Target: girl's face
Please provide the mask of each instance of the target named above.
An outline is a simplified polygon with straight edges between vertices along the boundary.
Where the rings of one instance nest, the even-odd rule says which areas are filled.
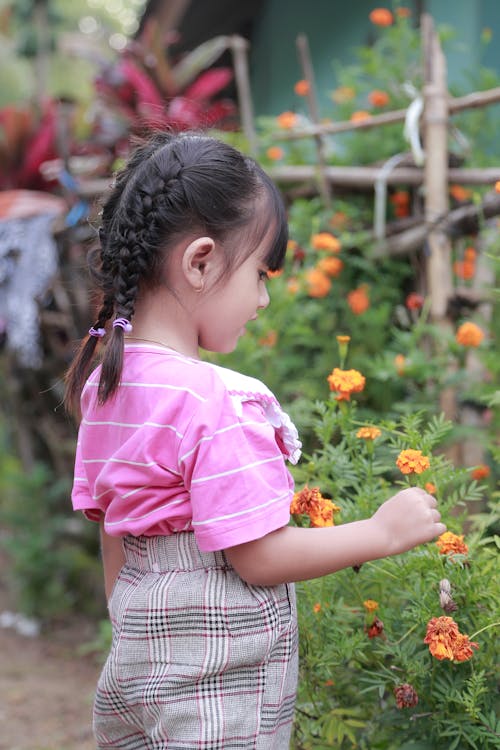
[[[244,334],[246,323],[257,318],[258,310],[266,308],[270,300],[266,285],[268,269],[264,261],[269,249],[269,239],[265,238],[256,250],[231,272],[229,276],[223,278],[208,292],[198,311],[198,340],[199,346],[209,351],[228,353],[235,349],[240,336]]]

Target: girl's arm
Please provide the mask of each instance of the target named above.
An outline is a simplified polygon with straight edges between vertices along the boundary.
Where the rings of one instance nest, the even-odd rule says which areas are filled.
[[[263,537],[225,550],[226,556],[237,572],[247,583],[255,585],[276,585],[282,583],[316,578],[352,566],[376,559],[402,553],[443,533],[447,529],[440,519],[435,498],[418,488],[408,488],[399,492],[383,504],[371,518],[338,526],[312,529],[286,526]]]
[[[109,600],[117,576],[125,561],[121,537],[113,537],[107,534],[104,530],[104,521],[101,519],[100,526],[101,550],[104,572],[104,576],[106,599]]]

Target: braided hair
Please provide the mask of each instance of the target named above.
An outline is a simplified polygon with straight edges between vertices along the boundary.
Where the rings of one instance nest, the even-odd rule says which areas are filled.
[[[139,290],[150,289],[159,283],[161,269],[169,251],[180,239],[196,232],[209,235],[220,242],[225,256],[225,275],[229,274],[239,261],[244,261],[264,238],[270,226],[274,226],[274,236],[265,262],[271,270],[277,270],[283,263],[288,236],[285,209],[277,187],[257,163],[230,146],[214,138],[192,132],[177,134],[162,132],[154,135],[135,149],[124,169],[119,173],[103,207],[98,246],[89,253],[90,270],[102,297],[93,333],[83,340],[67,373],[65,403],[68,411],[78,415],[81,391],[91,369],[100,337],[96,337],[95,332],[103,333],[111,318],[132,320]],[[101,405],[114,394],[120,382],[123,362],[124,329],[113,325],[103,354],[98,396]],[[224,243],[225,238],[234,232],[251,231],[250,241],[243,243]]]

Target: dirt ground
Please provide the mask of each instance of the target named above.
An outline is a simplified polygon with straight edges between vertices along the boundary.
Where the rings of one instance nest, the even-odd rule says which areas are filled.
[[[48,632],[36,637],[27,637],[20,634],[12,627],[0,627],[0,750],[95,750],[91,729],[91,706],[100,666],[95,656],[79,654],[75,644],[88,643],[95,637],[95,624],[78,620],[54,627]],[[12,604],[6,596],[4,588],[0,585],[0,613],[12,610]]]

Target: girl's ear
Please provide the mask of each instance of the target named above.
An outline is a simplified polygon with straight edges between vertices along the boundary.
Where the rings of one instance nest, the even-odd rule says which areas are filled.
[[[192,287],[194,291],[202,291],[209,278],[215,278],[215,269],[217,262],[215,242],[211,237],[200,237],[192,241],[184,250],[182,256],[182,269],[185,279]]]

